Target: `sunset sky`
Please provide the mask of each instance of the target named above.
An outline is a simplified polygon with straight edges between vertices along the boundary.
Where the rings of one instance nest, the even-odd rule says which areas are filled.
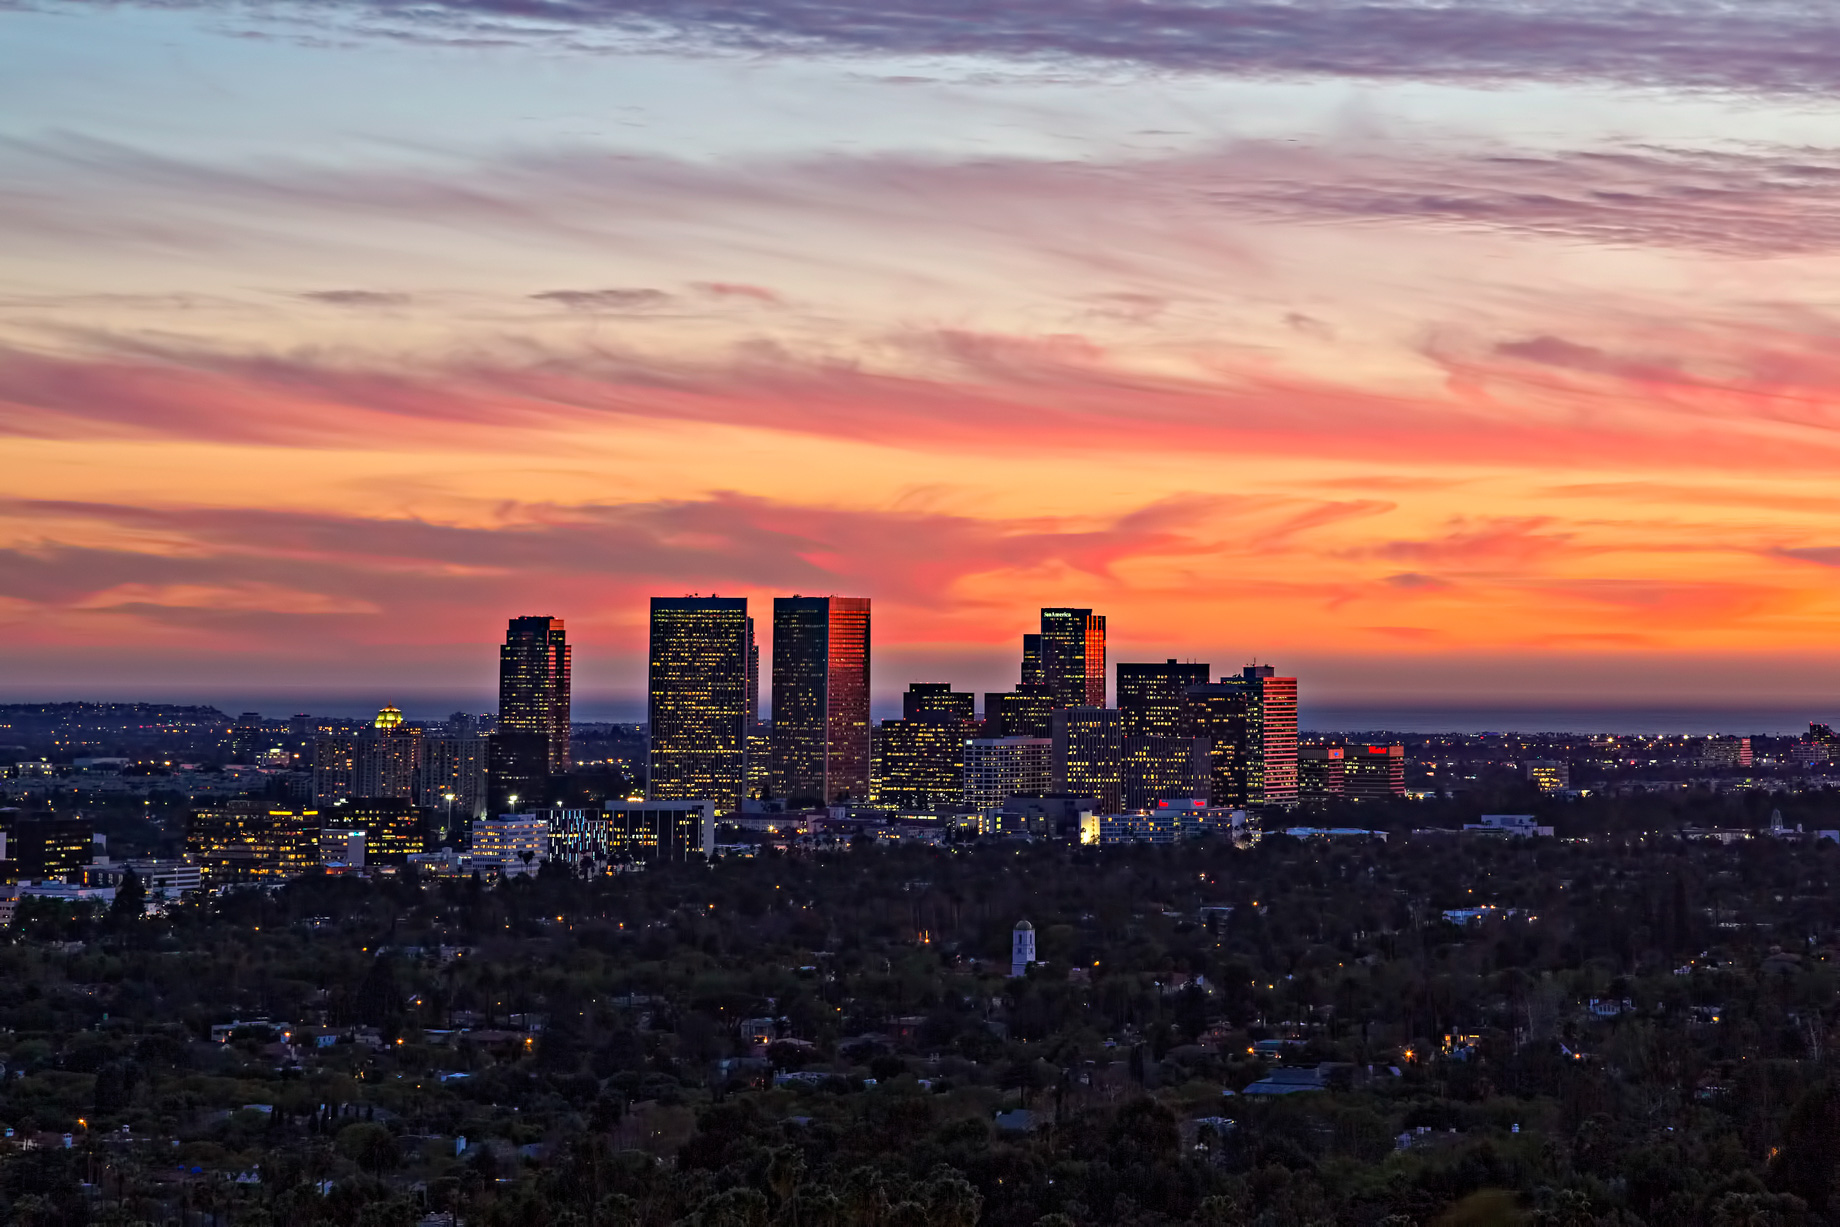
[[[0,697],[489,705],[507,616],[565,617],[587,710],[638,711],[648,595],[746,594],[764,619],[775,593],[871,596],[879,703],[918,678],[989,689],[1014,683],[1018,639],[1042,604],[1089,605],[1109,616],[1113,659],[1268,660],[1301,677],[1305,704],[1807,705],[1809,719],[1840,717],[1840,37],[1827,4],[1492,0],[1457,3],[1045,0],[762,0],[749,6],[619,0],[127,5],[19,2],[0,14]]]

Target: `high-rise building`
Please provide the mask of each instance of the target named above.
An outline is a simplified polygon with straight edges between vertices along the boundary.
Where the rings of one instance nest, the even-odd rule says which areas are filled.
[[[416,796],[420,774],[423,731],[420,727],[407,725],[401,712],[393,706],[386,706],[379,713],[372,728],[360,735],[355,797],[393,798],[411,802]]]
[[[1215,806],[1295,805],[1298,797],[1297,679],[1277,676],[1271,666],[1247,666],[1239,677],[1225,676],[1217,682],[1187,688],[1187,732],[1210,740],[1209,802]]]
[[[903,720],[926,720],[963,725],[975,721],[975,694],[968,692],[953,691],[950,683],[911,683],[903,695]]]
[[[746,598],[705,597],[651,598],[648,677],[650,748],[648,796],[655,800],[709,800],[718,816],[740,811],[747,778],[747,701],[748,619]]]
[[[997,809],[1012,797],[1020,795],[1043,795],[1048,791],[1051,771],[1052,741],[1048,737],[967,738],[964,743],[964,804],[974,810]]]
[[[1209,741],[1203,738],[1125,737],[1122,742],[1121,773],[1122,808],[1127,811],[1153,807],[1164,801],[1207,799],[1210,792],[1210,769]]]
[[[1022,635],[1022,656],[1019,682],[1023,685],[1046,685],[1046,679],[1043,667],[1042,652],[1042,636],[1038,633]]]
[[[1117,813],[1124,805],[1123,763],[1125,732],[1121,713],[1113,709],[1074,706],[1053,713],[1051,789],[1057,793],[1097,800],[1103,813]]]
[[[1298,801],[1298,697],[1296,677],[1277,677],[1272,666],[1254,666],[1244,668],[1243,679],[1257,693],[1256,712],[1260,742],[1259,749],[1261,774],[1257,804],[1291,806]]]
[[[1262,776],[1261,747],[1256,708],[1257,693],[1234,678],[1222,678],[1219,682],[1190,686],[1186,693],[1187,710],[1186,731],[1192,736],[1206,739],[1210,746],[1206,796],[1212,806],[1243,807],[1256,801]]]
[[[315,805],[323,807],[355,797],[391,797],[407,800],[418,799],[421,781],[424,734],[420,727],[408,725],[399,709],[389,705],[381,709],[371,725],[355,733],[331,733],[313,739],[313,789]]]
[[[1307,805],[1324,805],[1344,794],[1345,748],[1339,745],[1307,745],[1299,747],[1298,778],[1298,800]]]
[[[1133,736],[1180,736],[1186,733],[1188,715],[1187,692],[1190,687],[1208,684],[1210,666],[1205,663],[1183,663],[1170,659],[1163,663],[1120,663],[1117,667],[1117,698],[1126,733]]]
[[[528,809],[546,804],[548,793],[549,738],[543,733],[500,731],[487,736],[487,796],[485,817]]]
[[[1348,745],[1344,760],[1344,795],[1350,799],[1361,800],[1383,799],[1404,795],[1404,753],[1402,745]]]
[[[1062,705],[1048,686],[1038,683],[1021,683],[1012,691],[986,693],[983,734],[986,738],[1009,737],[1051,737],[1054,711]]]
[[[469,828],[473,819],[487,815],[490,738],[470,732],[456,735],[423,736],[421,747],[420,779],[416,800],[432,813],[445,834]]]
[[[1043,608],[1041,612],[1040,653],[1043,680],[1054,696],[1057,706],[1106,707],[1106,618],[1087,609],[1061,608]]]
[[[759,683],[760,679],[759,660],[759,648],[754,620],[750,615],[746,623],[747,647],[747,693],[746,704],[748,725],[751,731],[760,721]]]
[[[564,773],[570,765],[571,655],[562,619],[543,616],[511,617],[500,653],[499,730],[542,735],[546,741],[548,774]]]
[[[948,683],[913,683],[903,695],[903,719],[883,721],[874,741],[875,772],[872,797],[875,804],[906,811],[932,810],[962,805],[964,786],[964,741],[972,735],[975,718],[973,694],[953,691]]]
[[[870,602],[868,598],[795,596],[775,599],[772,668],[771,786],[775,794],[793,803],[824,804],[848,800],[867,801],[870,791]]]
[[[329,806],[337,801],[358,795],[359,763],[363,745],[358,734],[336,733],[316,737],[313,741],[313,787],[315,803],[320,806]]]
[[[267,749],[268,731],[259,712],[244,712],[237,719],[231,731],[230,750],[233,761],[240,763],[254,763],[261,751]]]

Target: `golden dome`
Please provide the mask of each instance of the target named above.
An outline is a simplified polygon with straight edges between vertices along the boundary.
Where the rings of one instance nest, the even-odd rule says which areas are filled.
[[[393,705],[381,708],[375,720],[375,728],[388,730],[400,727],[404,722],[403,713]]]

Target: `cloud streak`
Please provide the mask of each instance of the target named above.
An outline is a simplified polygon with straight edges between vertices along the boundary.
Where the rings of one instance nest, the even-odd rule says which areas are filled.
[[[348,27],[388,39],[441,42],[479,48],[543,42],[608,47],[777,55],[830,54],[984,59],[1028,65],[1108,66],[1254,77],[1410,78],[1467,82],[1558,80],[1797,94],[1829,91],[1840,84],[1840,38],[1826,6],[1807,0],[1755,0],[1738,6],[1709,0],[1466,0],[1462,4],[1398,0],[1151,0],[1129,4],[1084,0],[771,0],[743,6],[703,0],[347,0]],[[295,5],[270,4],[273,16],[302,14]]]
[[[483,234],[543,235],[591,249],[639,247],[638,235],[673,235],[686,226],[707,246],[711,224],[774,234],[829,228],[847,253],[858,244],[988,242],[993,226],[1006,229],[1006,243],[1072,258],[1095,228],[1112,232],[1105,255],[1088,250],[1078,265],[1091,272],[1147,264],[1166,254],[1217,260],[1232,253],[1223,227],[1272,223],[1500,233],[1591,247],[1673,250],[1744,259],[1840,253],[1840,148],[1762,147],[1720,151],[1648,146],[1514,154],[1369,140],[1352,145],[1241,141],[1177,154],[1104,156],[1085,159],[838,153],[702,162],[578,147],[508,150],[447,167],[352,169],[281,157],[231,164],[165,155],[93,138],[0,142],[0,167],[37,184],[34,194],[0,195],[0,218],[17,231],[63,242],[195,247],[216,252],[265,241],[261,226],[323,218],[462,227]],[[539,302],[612,309],[662,306],[673,296],[652,287],[560,287],[531,294]],[[690,288],[709,303],[784,305],[781,291],[741,281],[698,281]],[[1166,291],[1124,290],[1095,294],[1099,309],[1143,320],[1170,305]],[[335,288],[302,295],[332,305],[399,305],[395,293]],[[1293,311],[1292,330],[1323,336],[1323,322]]]

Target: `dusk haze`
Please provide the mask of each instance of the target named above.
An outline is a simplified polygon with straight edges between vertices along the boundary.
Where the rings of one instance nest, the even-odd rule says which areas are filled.
[[[1788,0],[0,0],[0,1227],[1840,1227],[1840,2]]]
[[[490,660],[474,650],[511,611],[554,610],[573,640],[578,713],[640,719],[649,595],[865,593],[877,602],[877,714],[894,711],[907,676],[948,675],[979,691],[1007,677],[1010,627],[1043,605],[1105,607],[1115,658],[1173,648],[1215,661],[1280,660],[1310,680],[1305,708],[1765,711],[1783,732],[1840,683],[1833,302],[1840,206],[1828,95],[1840,81],[1840,40],[1823,7],[1793,3],[1117,4],[559,4],[29,4],[0,18],[0,431],[5,431],[0,691],[290,706],[316,700],[359,715],[382,684],[416,715],[491,696]]]

